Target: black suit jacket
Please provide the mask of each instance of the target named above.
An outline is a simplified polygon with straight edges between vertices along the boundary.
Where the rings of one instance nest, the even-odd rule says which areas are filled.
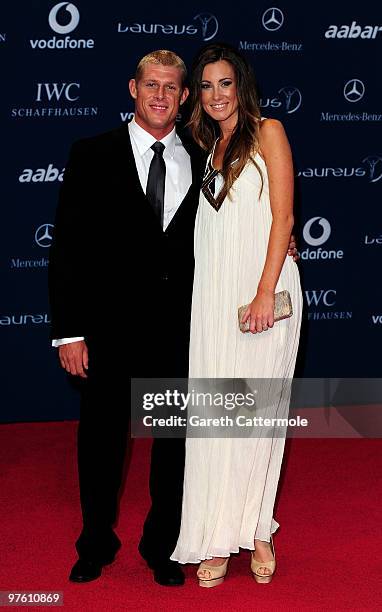
[[[141,187],[135,164],[127,124],[115,130],[76,142],[72,147],[59,197],[53,242],[50,250],[49,283],[53,338],[84,336],[90,346],[106,352],[128,347],[133,366],[131,372],[135,376],[186,376],[187,370],[189,327],[194,263],[193,250],[193,233],[203,167],[205,159],[199,148],[182,134],[182,142],[191,156],[193,183],[167,229],[163,231]]]

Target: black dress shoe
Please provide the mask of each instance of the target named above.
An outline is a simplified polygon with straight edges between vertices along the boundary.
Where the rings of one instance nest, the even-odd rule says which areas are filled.
[[[79,558],[72,568],[69,578],[70,581],[75,582],[81,583],[85,582],[89,582],[98,578],[101,576],[103,566],[112,563],[115,558],[115,554],[111,557],[100,560],[91,560],[87,559]]]
[[[148,566],[154,572],[154,580],[159,584],[163,586],[182,586],[185,581],[185,577],[181,568],[177,562],[169,560],[165,560],[164,562],[160,562],[152,560],[147,553],[144,546],[143,540],[141,540],[138,546],[139,553],[146,562]]]
[[[177,562],[169,560],[163,563],[157,565],[153,567],[154,578],[155,582],[163,586],[180,586],[184,585],[185,579],[184,573]]]

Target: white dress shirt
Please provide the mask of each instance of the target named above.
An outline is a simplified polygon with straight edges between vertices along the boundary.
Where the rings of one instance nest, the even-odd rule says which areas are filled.
[[[167,229],[181,203],[186,195],[192,182],[191,158],[183,146],[174,126],[172,131],[160,141],[166,147],[162,155],[166,165],[163,230]],[[135,162],[139,178],[143,191],[146,192],[149,169],[154,153],[151,147],[156,141],[155,137],[138,125],[133,118],[128,127]],[[52,340],[52,346],[56,347],[84,339],[84,337],[72,337]]]

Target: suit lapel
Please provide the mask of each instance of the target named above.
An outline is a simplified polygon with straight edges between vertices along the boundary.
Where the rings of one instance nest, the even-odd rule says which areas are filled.
[[[172,227],[174,223],[180,216],[184,209],[188,207],[188,201],[191,198],[197,206],[199,193],[201,182],[201,175],[202,171],[200,149],[186,138],[183,138],[178,132],[178,136],[181,140],[183,145],[190,157],[191,165],[192,181],[187,192],[166,229],[165,234]],[[189,205],[193,205],[190,201]]]
[[[129,197],[133,196],[132,199],[138,201],[140,207],[144,207],[145,214],[156,227],[161,230],[161,227],[157,217],[142,187],[136,165],[127,123],[116,130],[116,135],[118,144],[117,149],[117,154],[118,164],[120,168],[122,190],[128,190]]]
[[[117,165],[120,169],[120,174],[121,184],[126,188],[125,176],[127,171],[129,192],[136,193],[142,205],[144,205],[149,215],[156,224],[158,229],[162,229],[158,221],[158,219],[142,187],[136,166],[128,127],[128,123],[118,128],[115,132],[117,143]],[[201,175],[203,170],[201,162],[202,156],[198,148],[187,140],[178,135],[184,147],[190,156],[192,177],[192,182],[185,196],[179,206],[170,223],[166,228],[165,233],[171,228],[175,219],[178,218],[179,214],[186,206],[187,201],[191,196],[197,200],[201,182]]]

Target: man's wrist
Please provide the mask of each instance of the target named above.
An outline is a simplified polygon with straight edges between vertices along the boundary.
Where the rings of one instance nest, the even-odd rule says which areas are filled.
[[[82,341],[84,340],[84,337],[68,337],[64,338],[56,339],[52,340],[52,346],[57,348],[63,345],[68,344],[75,342]]]

